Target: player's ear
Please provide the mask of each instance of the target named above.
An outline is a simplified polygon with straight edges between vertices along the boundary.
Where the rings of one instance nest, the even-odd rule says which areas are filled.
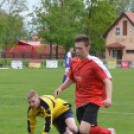
[[[90,49],[90,45],[87,46],[88,52]]]

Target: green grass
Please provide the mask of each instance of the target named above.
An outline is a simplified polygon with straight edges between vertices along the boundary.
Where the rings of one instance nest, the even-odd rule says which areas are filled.
[[[27,69],[17,70],[10,69],[6,70],[0,70],[0,77],[1,75],[0,82],[0,134],[23,134],[27,133],[27,109],[28,105],[26,101],[25,96],[28,91],[32,89],[37,91],[39,95],[48,94],[54,95],[54,90],[60,86],[64,72],[64,69]],[[114,69],[110,71],[113,77],[113,105],[107,109],[101,107],[99,111],[98,122],[99,125],[106,128],[111,127],[115,127],[117,134],[133,134],[134,132],[133,128],[134,128],[133,122],[134,120],[134,79],[133,81],[134,73],[134,69]],[[74,97],[75,97],[74,92],[75,85],[73,84],[71,87],[63,91],[59,97],[64,99],[71,103],[75,114],[75,110]],[[38,118],[35,134],[41,134],[43,129],[43,119]],[[54,126],[49,134],[58,134]]]

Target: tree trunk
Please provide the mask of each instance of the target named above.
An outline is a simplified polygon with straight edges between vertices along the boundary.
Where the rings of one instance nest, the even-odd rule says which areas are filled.
[[[58,59],[58,43],[56,46],[56,59]]]
[[[50,53],[49,59],[52,59],[52,41],[50,38]],[[50,28],[50,37],[51,38],[52,32],[51,25]]]
[[[6,47],[6,52],[5,59],[5,63],[7,66],[7,42],[5,43]]]
[[[50,42],[50,54],[49,59],[52,59],[52,42]]]

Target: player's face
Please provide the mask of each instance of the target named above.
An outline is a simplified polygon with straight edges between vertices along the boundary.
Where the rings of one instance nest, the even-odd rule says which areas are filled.
[[[33,97],[27,100],[29,104],[30,107],[34,109],[37,109],[39,107],[40,103],[40,101],[38,97],[37,96],[33,96]]]
[[[87,48],[84,44],[84,42],[76,42],[75,45],[76,54],[79,60],[81,61],[85,59],[88,55],[90,47],[90,46],[89,44]]]
[[[73,53],[74,49],[72,48],[71,47],[70,52]]]

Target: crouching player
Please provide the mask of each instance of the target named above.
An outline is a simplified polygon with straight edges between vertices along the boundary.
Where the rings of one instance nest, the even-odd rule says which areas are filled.
[[[53,124],[57,129],[57,131],[61,134],[72,134],[72,133],[76,134],[80,134],[79,131],[79,130],[76,125],[75,122],[72,110],[70,104],[65,101],[61,99],[57,99],[55,100],[53,96],[49,95],[43,95],[39,97],[37,93],[34,91],[32,90],[28,92],[26,96],[27,101],[29,104],[28,113],[27,118],[28,116],[27,124],[28,122],[28,132],[29,134],[33,134],[36,126],[36,117],[38,116],[44,118],[44,125],[43,134],[48,134],[50,131]]]

